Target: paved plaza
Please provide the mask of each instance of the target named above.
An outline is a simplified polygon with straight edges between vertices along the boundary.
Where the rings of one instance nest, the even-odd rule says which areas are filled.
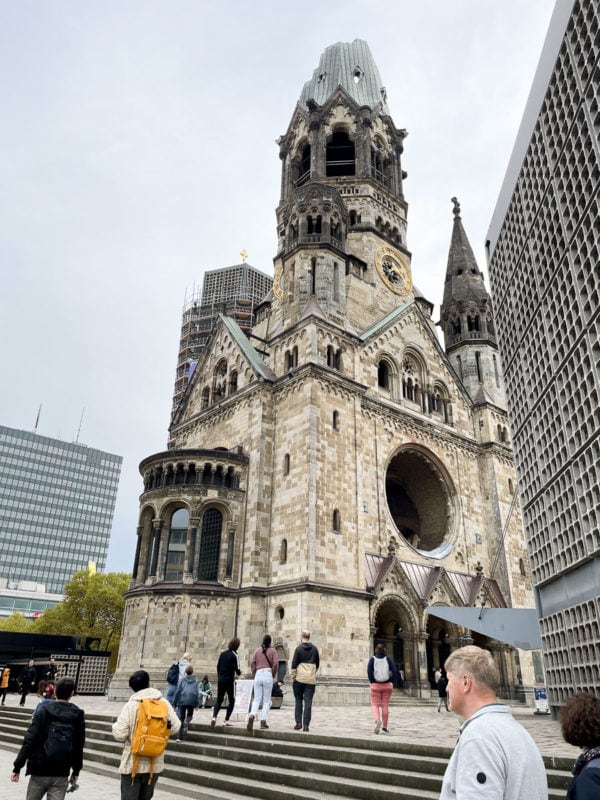
[[[460,721],[453,713],[443,710],[438,713],[435,704],[422,704],[391,706],[388,740],[407,741],[424,744],[453,747],[456,742]],[[310,734],[299,732],[297,736],[325,735],[364,738],[375,737],[370,707],[364,706],[326,707],[314,705]],[[565,743],[562,738],[559,724],[546,715],[535,715],[532,708],[513,707],[513,715],[531,734],[543,755],[563,757],[575,759],[579,753],[578,749]],[[81,790],[73,796],[78,800],[106,800],[119,797],[118,775],[114,780],[85,771],[85,763],[81,778]],[[3,748],[0,752],[0,771],[6,776],[0,782],[0,800],[24,800],[27,781],[23,775],[19,784],[10,784],[9,779],[15,754]],[[110,702],[104,697],[75,697],[75,702],[88,713],[116,717],[124,703]],[[269,717],[270,728],[274,731],[291,731],[294,725],[293,700],[288,694],[281,709],[271,710]],[[209,725],[212,711],[199,709],[195,713],[193,726]],[[184,800],[184,796],[156,790],[154,797],[158,800]],[[238,728],[245,728],[245,716],[233,714],[232,720]],[[18,695],[8,695],[8,705],[17,705]],[[219,723],[224,722],[224,710],[219,713]],[[27,704],[33,708],[35,701],[31,696]]]

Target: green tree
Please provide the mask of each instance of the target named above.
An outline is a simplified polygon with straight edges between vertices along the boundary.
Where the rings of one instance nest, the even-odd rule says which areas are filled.
[[[4,620],[0,620],[0,630],[7,632],[21,633],[28,632],[29,624],[24,615],[19,612],[14,612],[9,617]]]
[[[72,635],[100,638],[100,650],[110,650],[112,654],[108,669],[113,671],[116,664],[124,607],[124,595],[129,586],[130,576],[126,573],[100,573],[90,574],[86,569],[74,574],[64,589],[65,599],[53,608],[45,611],[43,615],[34,621],[29,628],[29,632],[68,635]]]

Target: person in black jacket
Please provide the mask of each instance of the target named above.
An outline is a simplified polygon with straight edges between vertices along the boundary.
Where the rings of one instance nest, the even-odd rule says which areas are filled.
[[[235,703],[234,688],[234,684],[236,677],[241,675],[241,671],[239,665],[239,657],[237,651],[241,642],[237,637],[230,641],[226,650],[222,651],[219,657],[217,665],[217,699],[213,711],[211,722],[211,727],[215,727],[218,713],[222,706],[226,693],[228,697],[228,703],[224,725],[227,726],[234,726],[230,719]]]
[[[19,706],[24,707],[26,699],[28,693],[36,690],[38,684],[37,675],[37,671],[34,665],[34,660],[30,660],[27,667],[23,669],[19,677],[19,681],[21,686],[21,696]]]
[[[600,698],[582,691],[567,700],[560,713],[560,721],[564,739],[570,744],[582,748],[583,752],[576,761],[572,771],[574,777],[568,788],[567,795],[567,800],[596,800],[600,795]]]
[[[83,751],[85,740],[85,727],[84,712],[75,705],[69,702],[75,691],[75,684],[72,678],[66,677],[59,680],[56,685],[56,701],[41,708],[35,715],[25,734],[22,746],[15,760],[11,777],[11,782],[18,782],[21,770],[27,761],[26,774],[31,775],[27,794],[28,798],[42,798],[47,795],[56,800],[63,800],[69,784],[75,785],[82,767]]]

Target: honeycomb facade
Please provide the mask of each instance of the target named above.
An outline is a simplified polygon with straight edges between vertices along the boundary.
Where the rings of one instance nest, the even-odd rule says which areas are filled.
[[[524,154],[516,150],[508,173],[518,173],[516,183],[504,186],[490,231],[489,264],[495,314],[504,367],[511,424],[532,573],[541,620],[546,673],[551,703],[557,707],[574,691],[600,692],[598,665],[600,658],[600,405],[600,270],[599,266],[600,172],[600,10],[597,3],[583,0],[556,10],[540,65],[547,71],[538,73],[520,136],[528,141]],[[542,94],[541,108],[533,99]]]

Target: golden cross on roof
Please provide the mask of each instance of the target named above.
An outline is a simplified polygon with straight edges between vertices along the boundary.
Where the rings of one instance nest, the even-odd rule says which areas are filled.
[[[246,249],[244,247],[240,253],[241,258],[242,256],[243,263],[246,263],[248,255],[248,253]]]

